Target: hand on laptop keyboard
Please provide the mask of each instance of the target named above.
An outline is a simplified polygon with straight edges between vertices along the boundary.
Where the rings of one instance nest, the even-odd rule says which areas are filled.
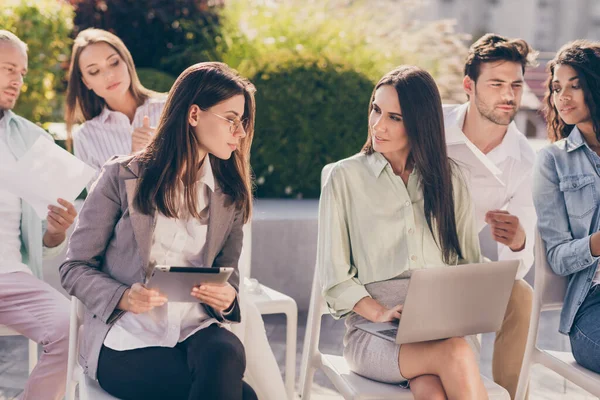
[[[400,319],[403,307],[403,305],[402,304],[394,307],[382,313],[382,314],[378,320],[373,322],[396,322]]]

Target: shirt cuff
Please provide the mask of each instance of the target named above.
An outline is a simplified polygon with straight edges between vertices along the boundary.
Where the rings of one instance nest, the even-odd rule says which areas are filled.
[[[62,243],[54,247],[50,248],[43,245],[42,251],[42,255],[43,259],[48,259],[53,258],[59,255],[64,249],[66,247],[67,239],[65,238]]]
[[[333,298],[330,296],[327,297],[327,301],[330,313],[336,318],[341,318],[351,312],[356,304],[363,298],[367,297],[371,297],[370,295],[363,285],[353,283],[339,293]]]
[[[588,240],[582,240],[576,243],[573,247],[573,253],[580,267],[584,268],[590,266],[600,258],[599,256],[593,256],[591,252],[591,235],[589,235]]]

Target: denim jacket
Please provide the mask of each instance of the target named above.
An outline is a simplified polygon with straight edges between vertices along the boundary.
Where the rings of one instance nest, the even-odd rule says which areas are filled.
[[[65,246],[66,240],[61,244],[53,248],[48,248],[43,245],[43,235],[45,231],[46,221],[41,220],[30,205],[23,201],[21,201],[22,212],[21,217],[21,251],[23,263],[27,264],[34,275],[41,279],[42,277],[42,261],[46,258],[51,258],[59,254]],[[0,141],[0,145],[7,145],[9,149],[17,159],[21,158],[34,143],[41,136],[49,140],[53,140],[51,136],[40,127],[8,110],[4,111],[3,123],[6,123],[7,128],[6,143]]]
[[[598,205],[600,198],[600,157],[590,149],[580,131],[575,127],[568,137],[552,144],[539,152],[534,172],[534,184],[533,195],[538,221],[538,229],[547,249],[547,257],[550,266],[556,274],[568,277],[568,285],[561,314],[559,331],[564,334],[569,333],[578,309],[589,292],[597,267],[599,257],[592,256],[590,246],[590,236],[599,229],[600,211]]]

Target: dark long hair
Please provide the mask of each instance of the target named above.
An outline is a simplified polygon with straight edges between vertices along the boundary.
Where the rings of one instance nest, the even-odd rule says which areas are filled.
[[[456,228],[452,179],[452,168],[447,153],[445,138],[443,113],[441,99],[436,83],[429,73],[417,67],[411,66],[400,66],[387,74],[378,82],[373,91],[369,108],[369,116],[371,113],[376,90],[385,84],[394,87],[397,93],[402,112],[404,124],[411,147],[410,158],[418,171],[423,192],[425,217],[429,228],[442,252],[444,262],[451,265],[456,256],[463,258]],[[362,150],[366,154],[373,153],[371,128],[369,130],[367,140]]]
[[[190,66],[178,77],[171,90],[164,108],[153,139],[143,152],[138,157],[143,169],[134,204],[143,214],[150,214],[156,209],[167,217],[176,218],[180,216],[180,189],[179,178],[183,183],[184,207],[189,215],[198,218],[196,181],[199,170],[198,165],[200,143],[188,121],[189,108],[194,104],[203,109],[207,109],[236,95],[243,95],[245,99],[244,113],[246,138],[242,138],[239,146],[228,160],[222,160],[209,154],[205,160],[210,162],[217,182],[222,191],[231,197],[237,208],[244,211],[244,222],[247,222],[251,214],[252,204],[251,194],[252,184],[250,165],[250,149],[254,131],[255,104],[254,99],[254,87],[251,83],[225,64],[216,62],[205,62]]]
[[[553,142],[567,137],[573,129],[574,125],[565,124],[558,114],[552,99],[552,81],[555,68],[559,65],[567,65],[573,68],[576,72],[581,86],[584,93],[584,99],[586,104],[589,109],[596,137],[600,140],[600,42],[592,42],[585,40],[577,40],[563,46],[558,52],[554,59],[549,62],[547,68],[549,75],[546,84],[546,92],[544,101],[546,118],[548,122],[547,127],[549,139]]]
[[[127,66],[131,81],[129,89],[138,106],[142,105],[148,98],[157,94],[157,93],[145,88],[139,80],[131,54],[121,39],[110,32],[101,29],[89,28],[80,32],[74,40],[69,70],[67,91],[66,95],[65,116],[69,141],[70,146],[72,128],[75,123],[88,121],[99,115],[106,104],[105,100],[87,88],[83,82],[79,61],[81,54],[86,47],[97,43],[105,43],[111,46],[124,61]]]

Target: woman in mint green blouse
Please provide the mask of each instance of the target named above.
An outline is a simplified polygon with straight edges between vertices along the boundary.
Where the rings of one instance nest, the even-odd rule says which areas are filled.
[[[325,182],[320,200],[318,252],[317,260],[323,292],[331,313],[337,318],[346,317],[346,334],[344,338],[344,356],[353,371],[368,378],[389,383],[404,384],[408,381],[416,399],[450,398],[471,399],[487,399],[475,355],[464,337],[410,344],[397,345],[355,328],[357,324],[368,321],[385,322],[400,318],[410,273],[416,269],[479,262],[481,258],[478,237],[472,214],[470,196],[457,167],[447,158],[441,100],[436,84],[430,74],[416,67],[402,66],[385,75],[375,87],[369,108],[369,128],[367,141],[360,153],[335,164]]]

